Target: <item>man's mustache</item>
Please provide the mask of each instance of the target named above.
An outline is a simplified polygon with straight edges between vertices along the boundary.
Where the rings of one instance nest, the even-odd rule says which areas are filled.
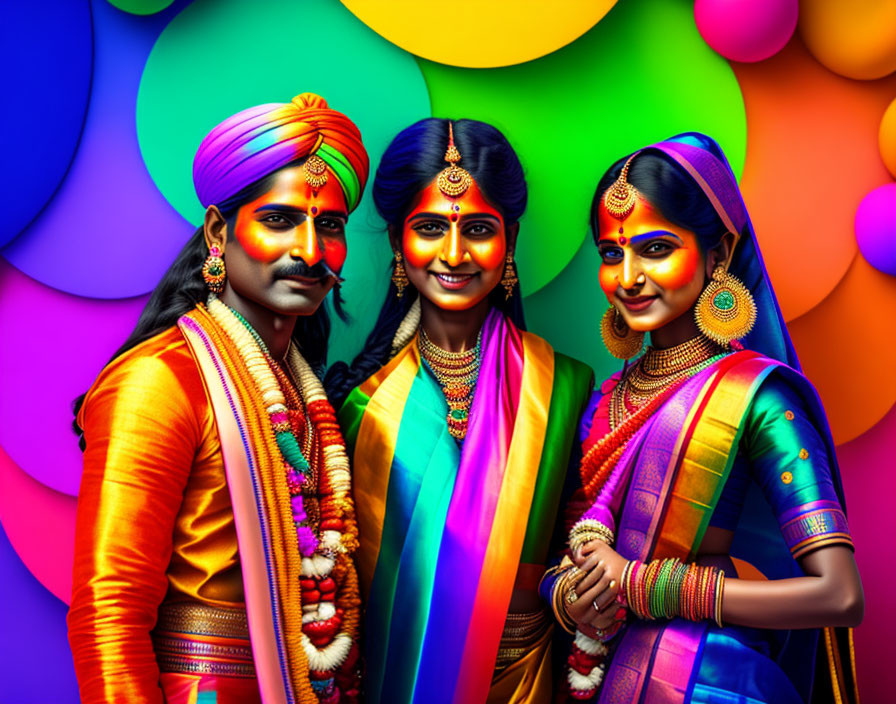
[[[300,277],[314,279],[323,279],[329,277],[334,277],[339,284],[344,281],[323,259],[309,267],[303,260],[299,259],[289,265],[281,267],[275,270],[273,274],[275,279],[294,277]]]

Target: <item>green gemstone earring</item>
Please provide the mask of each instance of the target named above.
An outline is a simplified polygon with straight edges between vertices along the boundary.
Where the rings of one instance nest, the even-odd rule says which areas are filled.
[[[712,279],[701,294],[695,306],[695,320],[702,334],[720,344],[728,346],[732,340],[744,338],[755,325],[757,312],[755,303],[751,294],[741,281],[720,266],[713,271]]]

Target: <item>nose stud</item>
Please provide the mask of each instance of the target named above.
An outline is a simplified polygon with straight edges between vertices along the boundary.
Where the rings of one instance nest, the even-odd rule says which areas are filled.
[[[642,284],[646,283],[646,277],[644,273],[640,273],[636,278],[635,283],[638,284]]]

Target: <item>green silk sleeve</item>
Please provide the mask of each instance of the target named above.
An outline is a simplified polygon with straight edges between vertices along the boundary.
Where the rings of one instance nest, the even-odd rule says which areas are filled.
[[[852,545],[845,514],[838,498],[832,477],[836,460],[827,449],[828,445],[812,421],[808,406],[798,390],[778,374],[771,374],[759,389],[749,411],[740,450],[751,475],[757,482],[776,516],[786,543],[795,558],[821,546],[836,543]]]

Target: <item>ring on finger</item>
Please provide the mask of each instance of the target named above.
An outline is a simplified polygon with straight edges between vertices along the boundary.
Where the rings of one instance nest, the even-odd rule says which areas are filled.
[[[599,606],[596,598],[592,601],[592,605],[595,611],[600,611],[600,606]]]
[[[578,599],[579,597],[575,590],[575,588],[571,588],[567,593],[565,597],[566,603],[570,605],[574,604]]]

